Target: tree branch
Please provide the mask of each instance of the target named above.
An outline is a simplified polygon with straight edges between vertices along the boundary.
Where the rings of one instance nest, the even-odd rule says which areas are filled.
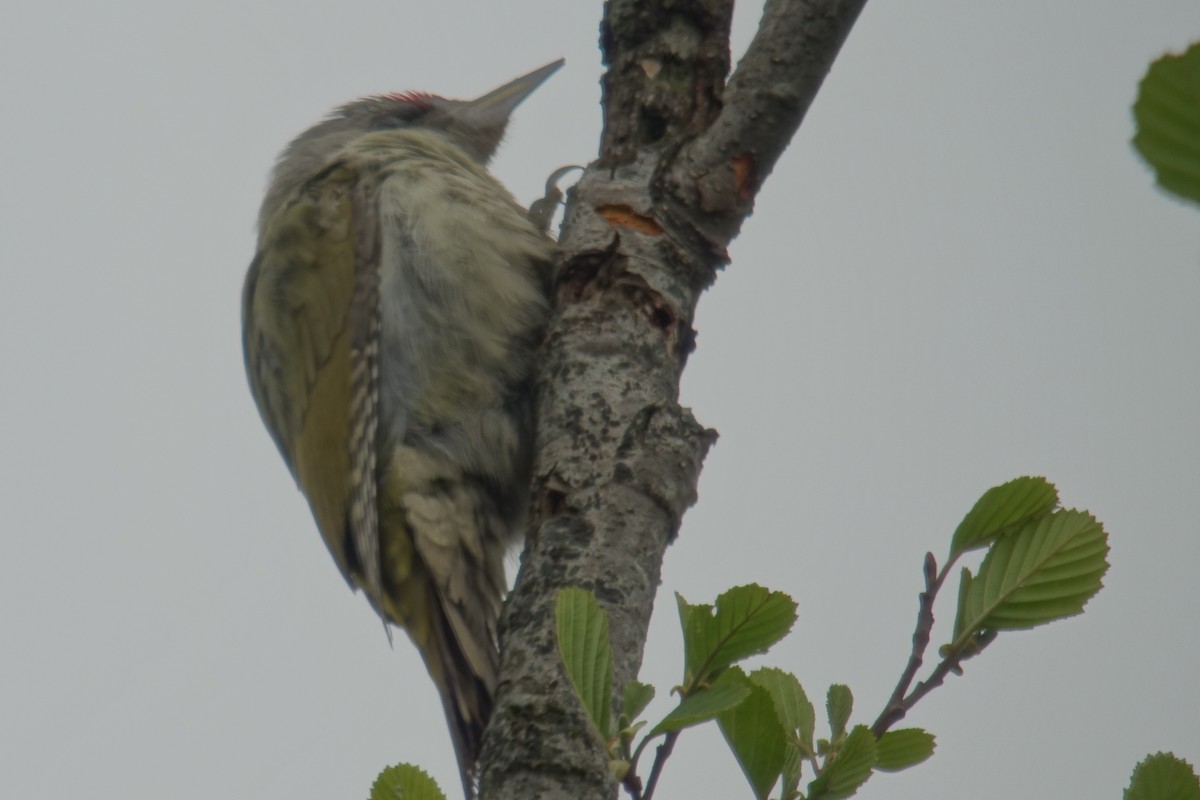
[[[922,664],[925,651],[929,644],[934,623],[933,605],[942,582],[938,578],[936,559],[931,552],[927,552],[923,564],[923,574],[926,588],[919,596],[919,607],[917,620],[912,639],[912,647],[909,659],[895,688],[884,709],[872,726],[872,732],[877,738],[906,715],[907,709],[904,703],[907,692]]]
[[[984,630],[977,633],[962,650],[945,654],[942,660],[926,680],[921,682],[909,694],[909,688],[923,663],[924,653],[930,641],[934,620],[933,607],[939,592],[957,558],[953,556],[939,572],[933,553],[927,553],[923,565],[925,589],[919,596],[919,608],[910,657],[893,693],[870,730],[878,738],[903,719],[915,704],[932,690],[942,685],[949,674],[962,674],[962,663],[982,652],[997,636],[997,630]]]
[[[866,1],[862,0],[767,0],[757,34],[729,81],[720,113],[714,123],[685,146],[669,172],[668,185],[683,217],[689,221],[694,233],[715,248],[726,246],[736,235],[745,219],[752,211],[754,198],[801,123]]]
[[[614,700],[638,671],[665,548],[679,530],[684,511],[694,502],[703,457],[716,438],[677,403],[680,376],[695,337],[692,326],[697,300],[726,262],[726,247],[751,209],[754,196],[798,125],[864,1],[769,0],[760,33],[725,91],[732,0],[611,0],[606,5],[600,43],[609,69],[604,79],[605,123],[600,156],[570,192],[555,274],[553,317],[539,358],[537,444],[530,529],[518,579],[501,623],[502,667],[493,720],[485,736],[481,791],[486,800],[612,798],[617,787],[604,754],[560,665],[554,634],[554,599],[558,589],[574,585],[592,590],[608,612],[614,657]]]

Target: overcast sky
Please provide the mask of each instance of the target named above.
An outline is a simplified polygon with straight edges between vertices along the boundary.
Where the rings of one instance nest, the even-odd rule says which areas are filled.
[[[1200,494],[1200,212],[1163,196],[1129,146],[1134,88],[1149,61],[1200,36],[1196,0],[972,3],[872,3],[858,23],[796,139],[771,176],[719,282],[700,304],[697,343],[680,400],[721,433],[678,541],[669,550],[643,678],[661,687],[650,713],[663,714],[682,671],[672,590],[697,603],[751,580],[793,594],[801,612],[794,634],[764,661],[796,672],[815,700],[833,680],[852,686],[862,723],[876,716],[907,658],[923,552],[945,553],[953,527],[985,488],[1025,473],[1055,480],[1066,505],[1091,509],[1112,534],[1108,584],[1080,618],[1001,638],[908,717],[939,736],[938,754],[920,769],[872,778],[862,798],[1118,797],[1138,759],[1159,748],[1200,760],[1200,594],[1196,501]],[[120,0],[113,3],[8,3],[0,15],[4,179],[0,184],[0,323],[5,381],[0,401],[5,556],[0,559],[0,797],[362,799],[380,767],[404,759],[424,765],[453,793],[458,781],[435,690],[404,637],[390,649],[377,618],[342,582],[252,403],[240,363],[239,296],[265,176],[280,147],[333,106],[368,92],[414,89],[471,97],[561,55],[568,65],[521,108],[494,171],[527,203],[553,168],[594,158],[599,134],[599,2],[159,2]],[[686,733],[662,782],[662,798],[751,796],[716,731]],[[752,35],[759,8],[740,6],[735,51]]]

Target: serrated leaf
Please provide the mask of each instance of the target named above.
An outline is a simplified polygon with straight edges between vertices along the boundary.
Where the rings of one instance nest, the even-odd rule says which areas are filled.
[[[560,653],[571,681],[589,717],[603,740],[609,739],[613,733],[610,729],[612,678],[613,666],[607,616],[594,596],[586,590],[573,587],[559,591],[556,603],[556,629]]]
[[[792,800],[799,796],[798,789],[802,774],[804,757],[800,750],[794,744],[788,743],[785,752],[785,756],[781,774],[781,800]]]
[[[685,599],[678,591],[675,595],[677,603],[677,607],[682,633],[686,636],[694,607],[689,603]]]
[[[433,778],[421,769],[411,764],[403,763],[385,768],[379,775],[372,786],[369,800],[447,800]]]
[[[831,733],[831,741],[835,742],[845,733],[847,724],[851,715],[853,707],[853,698],[849,687],[839,684],[832,684],[827,693],[827,718],[829,722]]]
[[[723,669],[748,656],[764,652],[789,632],[796,619],[796,603],[784,593],[770,591],[760,586],[751,584],[730,589],[719,596],[714,606],[688,604],[680,597],[680,614],[684,629],[686,674],[692,682],[702,684],[709,681]]]
[[[713,607],[704,605],[691,605],[679,592],[675,592],[677,607],[685,649],[685,673],[683,683],[687,687],[693,684],[695,676],[689,654],[688,645],[691,629],[696,623],[692,621],[698,616],[711,616]]]
[[[815,724],[815,710],[795,676],[780,669],[763,667],[750,674],[750,680],[766,689],[772,697],[779,720],[786,731],[795,733],[799,739],[811,751],[813,747],[813,739]]]
[[[970,550],[985,546],[1006,533],[1011,532],[1051,512],[1058,504],[1059,500],[1056,488],[1043,477],[1027,477],[1018,478],[987,490],[961,522],[953,535],[950,553],[952,559]]]
[[[877,755],[876,769],[887,772],[896,772],[923,762],[933,755],[936,745],[935,736],[919,728],[906,728],[886,732],[876,741]]]
[[[689,695],[673,710],[650,731],[650,736],[693,726],[716,718],[722,713],[734,708],[744,701],[750,692],[749,684],[732,671],[728,671],[712,684]]]
[[[1137,765],[1133,772],[1130,785],[1124,792],[1124,800],[1200,800],[1200,782],[1191,764],[1171,753],[1160,752],[1149,756]]]
[[[1191,45],[1182,55],[1168,54],[1152,63],[1140,84],[1138,95],[1133,107],[1136,129],[1132,144],[1155,171],[1159,186],[1192,202],[1200,202],[1200,43]]]
[[[955,623],[955,648],[980,629],[1007,630],[1026,629],[1080,613],[1088,600],[1098,592],[1107,569],[1108,538],[1101,524],[1086,511],[1067,510],[1053,513],[995,542],[981,565],[979,572],[960,592],[959,616]]]
[[[869,779],[876,760],[876,741],[874,736],[866,726],[858,725],[853,728],[835,758],[825,766],[820,776],[809,784],[808,799],[825,798],[829,800],[850,797]]]
[[[622,714],[631,722],[637,719],[655,696],[655,690],[653,686],[634,680],[626,683],[623,688]]]
[[[767,800],[768,794],[780,777],[784,764],[787,745],[784,731],[778,720],[770,694],[762,687],[751,682],[739,668],[731,667],[722,677],[733,683],[739,683],[747,689],[747,695],[741,703],[718,716],[718,724],[724,736],[758,800]]]

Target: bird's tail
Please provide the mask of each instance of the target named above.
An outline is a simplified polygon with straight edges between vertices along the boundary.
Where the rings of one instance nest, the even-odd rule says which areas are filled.
[[[494,670],[487,670],[485,674],[479,674],[469,661],[441,607],[437,604],[431,640],[420,649],[428,669],[438,689],[458,763],[465,794],[468,799],[475,797],[478,780],[477,766],[481,752],[483,734],[491,715],[496,678]]]
[[[398,503],[381,502],[380,533],[387,612],[385,616],[402,625],[417,645],[440,694],[468,799],[474,797],[483,732],[490,718],[499,669],[496,631],[506,585],[503,565],[507,525],[482,487],[460,480],[412,481],[417,470],[408,470],[406,491],[388,494]]]

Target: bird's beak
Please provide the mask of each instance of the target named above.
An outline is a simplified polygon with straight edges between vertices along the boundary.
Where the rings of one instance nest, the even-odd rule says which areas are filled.
[[[518,105],[565,63],[563,59],[558,59],[510,82],[474,100],[465,101],[453,109],[452,115],[472,127],[483,128],[504,124]]]

